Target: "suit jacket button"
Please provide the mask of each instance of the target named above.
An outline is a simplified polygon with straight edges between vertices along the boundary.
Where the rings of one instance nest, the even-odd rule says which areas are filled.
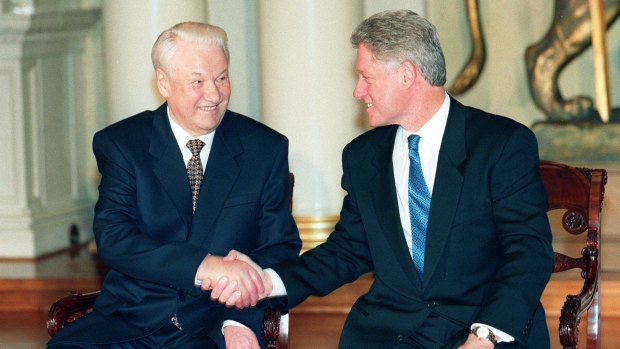
[[[437,306],[437,302],[433,301],[428,303],[427,302],[427,307],[430,309],[432,309],[436,307]]]

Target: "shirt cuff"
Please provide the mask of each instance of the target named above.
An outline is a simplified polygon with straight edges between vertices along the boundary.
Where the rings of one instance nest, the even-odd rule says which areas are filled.
[[[506,333],[491,326],[485,324],[479,323],[473,323],[470,328],[472,331],[474,327],[482,326],[486,327],[492,332],[496,339],[498,343],[501,342],[510,342],[514,341],[514,337]]]
[[[279,276],[273,269],[269,268],[268,268],[263,271],[265,272],[270,276],[272,283],[272,290],[268,297],[275,297],[286,296],[287,292],[282,280]]]
[[[232,320],[225,320],[223,323],[221,331],[222,331],[222,335],[225,327],[230,326],[237,326],[246,328],[250,329],[248,327],[236,321]]]
[[[198,280],[197,275],[198,277],[198,268],[195,275],[194,284],[194,286],[197,287],[201,287],[202,284],[202,280]],[[208,253],[207,256],[208,256],[212,254]]]

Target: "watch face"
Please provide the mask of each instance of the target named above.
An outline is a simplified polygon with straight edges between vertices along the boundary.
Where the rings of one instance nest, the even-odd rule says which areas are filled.
[[[484,339],[488,338],[489,334],[490,333],[488,328],[484,327],[480,327],[476,329],[476,335],[480,338],[484,338]]]

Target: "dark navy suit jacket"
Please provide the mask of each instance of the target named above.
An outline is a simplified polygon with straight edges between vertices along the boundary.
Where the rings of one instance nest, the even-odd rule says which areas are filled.
[[[222,322],[228,319],[238,321],[250,327],[261,340],[263,310],[261,306],[244,310],[229,309],[209,299],[209,294],[193,286],[199,264],[207,254],[225,255],[233,248],[248,255],[261,266],[269,266],[284,259],[298,255],[301,244],[297,228],[288,208],[290,185],[288,162],[288,140],[281,134],[245,116],[227,111],[216,131],[200,191],[195,214],[192,214],[191,192],[185,164],[169,124],[167,106],[163,105],[155,111],[146,111],[105,128],[94,136],[93,147],[101,177],[98,201],[95,208],[94,230],[99,256],[103,262],[111,267],[92,313],[71,324],[54,337],[53,342],[70,338],[97,343],[114,342],[147,335],[169,322],[172,315],[177,314],[181,327],[191,335],[212,337],[223,349]]]
[[[325,243],[293,260],[277,264],[274,268],[281,277],[287,290],[288,307],[293,307],[310,295],[324,295],[370,271],[374,272],[375,280],[368,293],[358,299],[349,313],[340,340],[340,348],[386,348],[399,345],[404,348],[440,348],[466,339],[472,322],[484,323],[504,331],[515,337],[514,344],[538,349],[550,346],[544,312],[539,299],[553,269],[553,255],[550,230],[546,213],[547,197],[538,170],[539,159],[535,135],[527,128],[509,119],[464,106],[453,98],[440,150],[428,222],[423,282],[418,277],[409,254],[399,216],[392,162],[392,153],[397,126],[380,127],[369,131],[354,140],[344,148],[342,187],[347,192],[335,230]]]

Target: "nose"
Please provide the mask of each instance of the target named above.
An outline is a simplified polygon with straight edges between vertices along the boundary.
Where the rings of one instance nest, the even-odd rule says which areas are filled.
[[[366,94],[366,85],[362,78],[358,76],[358,80],[354,89],[353,94],[354,98],[359,99],[363,99]]]
[[[203,92],[205,100],[216,103],[220,101],[221,94],[218,87],[215,83],[211,82],[204,84],[204,90]]]

